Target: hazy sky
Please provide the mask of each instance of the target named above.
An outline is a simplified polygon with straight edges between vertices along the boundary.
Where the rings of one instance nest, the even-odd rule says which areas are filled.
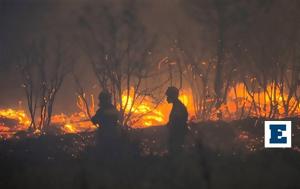
[[[16,65],[14,61],[15,52],[19,47],[22,42],[27,40],[38,33],[54,33],[57,31],[65,33],[70,37],[77,32],[78,28],[77,18],[83,6],[89,3],[94,6],[102,2],[94,0],[0,0],[0,78],[0,107],[13,107],[17,106],[19,100],[24,101],[24,95],[21,85],[20,79],[16,70]],[[181,8],[177,0],[151,1],[139,1],[139,16],[149,31],[156,33],[161,37],[159,43],[162,44],[166,41],[171,40],[173,32],[178,28],[183,31],[189,31],[195,26],[185,13]],[[56,109],[63,109],[66,111],[74,111],[75,99],[74,83],[69,76],[65,82],[63,88],[59,93],[56,105]],[[90,68],[89,64],[83,61],[79,67],[84,82],[88,83],[87,90],[98,91],[100,90],[95,86],[97,83]],[[117,0],[113,3],[117,6],[121,0]],[[66,100],[65,96],[71,97]],[[190,36],[193,34],[190,31]]]
[[[14,61],[16,55],[15,51],[18,50],[23,42],[40,33],[53,33],[60,32],[71,39],[79,31],[78,18],[82,11],[84,6],[89,4],[95,8],[102,0],[0,0],[0,107],[16,107],[19,99],[24,101],[24,94],[21,88],[21,83],[16,69],[16,65]],[[194,20],[182,5],[182,0],[137,0],[138,4],[138,14],[147,30],[159,36],[159,40],[156,47],[162,54],[180,32],[181,37],[191,45],[199,43],[200,33],[207,28]],[[75,89],[73,79],[68,77],[58,95],[57,101],[55,108],[59,110],[71,111],[75,109]],[[80,75],[83,81],[86,85],[86,89],[95,93],[100,92],[97,87],[97,82],[93,75],[91,68],[84,58],[80,57],[81,52],[79,49],[78,55],[79,63],[77,66],[80,71]],[[274,20],[281,19],[281,6],[279,3],[278,11],[270,15],[270,18]],[[117,8],[122,0],[110,0]],[[272,1],[266,0],[262,5]],[[278,1],[274,1],[283,3],[283,1]],[[290,5],[286,2],[285,5]]]

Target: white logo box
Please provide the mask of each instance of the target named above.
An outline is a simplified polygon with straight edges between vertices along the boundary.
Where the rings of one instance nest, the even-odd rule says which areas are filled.
[[[291,148],[292,144],[292,136],[291,121],[265,121],[264,124],[265,136],[264,140],[265,148]],[[281,131],[282,133],[283,134],[279,137],[286,137],[287,139],[286,143],[270,143],[271,133],[270,125],[284,125],[286,126],[286,130],[285,131]]]

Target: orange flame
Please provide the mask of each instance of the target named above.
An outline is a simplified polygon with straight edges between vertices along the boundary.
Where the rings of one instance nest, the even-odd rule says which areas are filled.
[[[288,100],[288,94],[284,92],[281,92],[280,88],[272,83],[268,85],[264,91],[263,90],[249,93],[246,87],[243,83],[239,83],[230,89],[227,95],[227,102],[222,105],[220,109],[223,113],[223,119],[228,120],[238,119],[241,115],[241,111],[244,111],[246,115],[254,117],[270,117],[273,113],[275,118],[283,118],[289,116],[300,116],[300,105],[298,100],[293,97]]]
[[[166,124],[168,121],[168,116],[170,112],[172,106],[164,100],[160,103],[155,103],[152,98],[147,96],[139,97],[135,99],[135,103],[133,103],[134,95],[134,89],[132,88],[129,93],[129,97],[125,91],[122,96],[122,107],[123,105],[126,114],[131,114],[129,125],[135,127],[139,127],[160,126]],[[190,115],[190,117],[195,116],[195,112],[193,104],[193,98],[191,90],[182,90],[179,98],[187,108]]]
[[[30,122],[30,120],[25,113],[26,112],[22,110],[4,109],[0,109],[0,137],[8,138],[14,135],[16,132],[28,129]]]
[[[243,83],[239,83],[228,90],[226,103],[225,101],[219,109],[213,108],[210,111],[209,119],[214,120],[221,119],[216,114],[221,112],[223,120],[233,120],[249,116],[264,117],[268,117],[272,111],[276,113],[276,117],[280,118],[288,116],[300,116],[300,105],[298,100],[293,97],[289,98],[287,94],[280,91],[278,87],[273,84],[269,84],[265,91],[249,92]],[[160,103],[156,103],[150,96],[143,96],[134,98],[134,90],[130,89],[128,97],[125,90],[122,96],[122,106],[125,111],[125,114],[130,116],[128,123],[133,127],[145,127],[163,125],[167,123],[169,113],[171,109],[171,105],[164,100]],[[89,120],[89,116],[86,110],[89,108],[89,114],[92,116],[95,112],[94,99],[92,95],[89,104],[82,97],[78,97],[77,105],[79,108],[79,112],[70,115],[62,114],[52,115],[51,125],[57,127],[64,133],[76,133],[95,130],[96,128]],[[29,129],[30,120],[23,110],[3,109],[0,112],[0,137],[8,138],[18,131]],[[189,117],[196,117],[195,105],[193,98],[193,94],[191,89],[181,89],[180,99],[186,106],[189,113]],[[212,103],[212,99],[208,99],[206,103]]]

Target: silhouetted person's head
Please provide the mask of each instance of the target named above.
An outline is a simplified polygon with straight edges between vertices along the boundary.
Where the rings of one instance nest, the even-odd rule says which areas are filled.
[[[171,86],[170,88],[169,86],[166,92],[167,100],[168,103],[173,103],[177,100],[178,100],[179,93],[179,89],[178,89],[175,87]]]
[[[98,100],[99,98],[99,104],[101,107],[109,105],[112,103],[112,99],[111,95],[107,90],[103,90],[99,95]]]

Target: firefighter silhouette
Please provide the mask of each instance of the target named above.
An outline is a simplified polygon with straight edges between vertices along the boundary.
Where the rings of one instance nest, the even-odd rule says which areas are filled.
[[[187,130],[187,126],[188,114],[187,110],[185,106],[178,98],[179,94],[179,90],[175,87],[169,87],[166,92],[167,100],[168,103],[172,103],[173,104],[172,109],[169,116],[169,120],[167,124],[167,125],[169,129],[169,150],[170,154],[174,154],[182,151],[182,149],[184,142],[185,137]]]
[[[120,127],[119,123],[120,117],[120,113],[112,103],[112,99],[111,95],[108,91],[104,90],[99,95],[99,108],[96,113],[92,118],[91,120],[93,124],[98,125],[97,133],[96,138],[96,145],[105,148],[104,150],[108,153],[109,151],[113,152],[117,146],[119,142],[120,134]]]

